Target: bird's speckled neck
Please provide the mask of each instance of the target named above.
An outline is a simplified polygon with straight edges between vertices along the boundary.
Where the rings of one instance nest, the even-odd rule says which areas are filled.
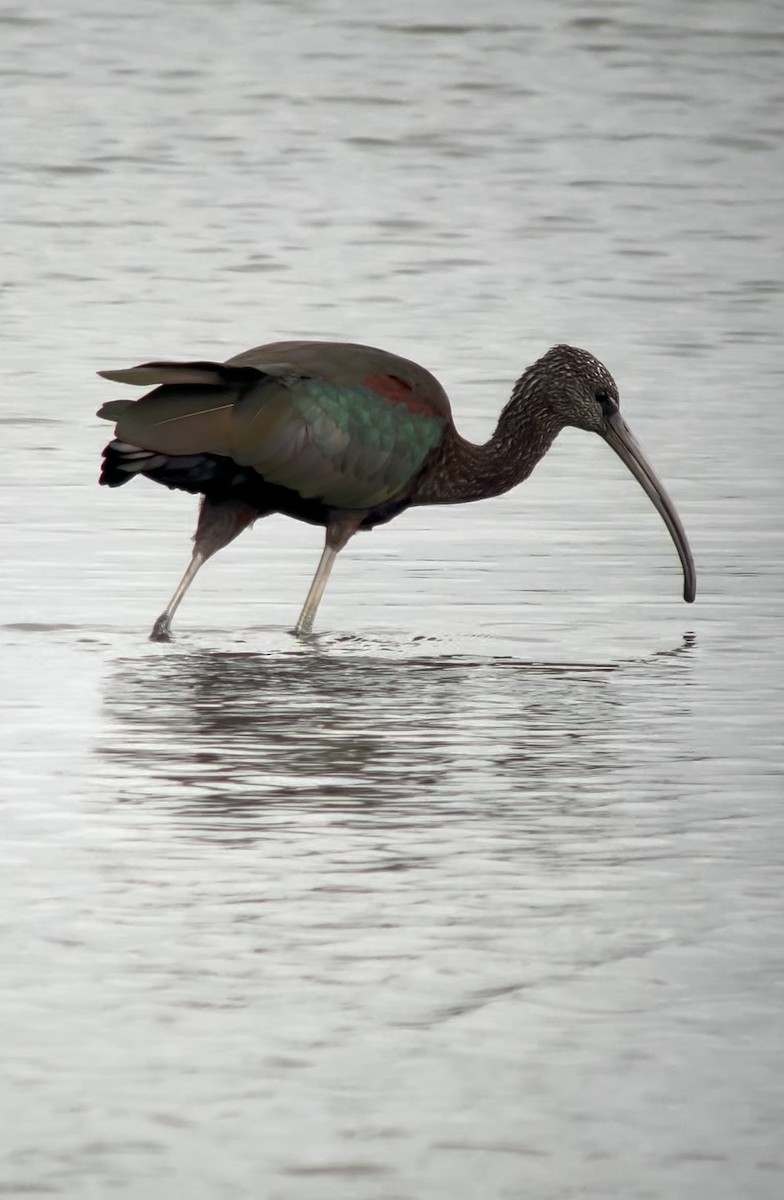
[[[479,445],[471,443],[450,428],[426,469],[413,497],[413,504],[464,503],[500,495],[513,488],[528,477],[566,423],[547,401],[546,379],[530,367],[517,382],[489,442]]]

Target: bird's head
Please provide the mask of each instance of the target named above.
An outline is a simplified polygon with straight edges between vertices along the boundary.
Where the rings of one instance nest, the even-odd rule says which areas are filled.
[[[676,546],[684,571],[684,599],[691,603],[696,594],[696,572],[688,541],[674,506],[667,493],[620,413],[618,388],[611,374],[603,364],[587,351],[566,344],[554,347],[528,369],[518,383],[520,392],[529,391],[537,406],[543,406],[556,427],[574,426],[598,434],[614,450],[640,484],[660,514]]]
[[[571,426],[602,434],[606,421],[619,410],[619,394],[617,384],[605,366],[588,351],[567,345],[557,345],[528,368],[518,384],[537,396],[537,406],[543,405],[560,427]]]

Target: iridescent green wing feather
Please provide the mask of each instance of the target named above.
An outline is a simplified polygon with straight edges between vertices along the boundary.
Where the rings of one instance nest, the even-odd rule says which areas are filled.
[[[336,384],[313,378],[293,381],[284,389],[251,390],[235,405],[232,456],[239,464],[250,465],[268,481],[295,490],[306,499],[319,499],[338,508],[368,508],[381,504],[398,494],[415,477],[433,448],[442,440],[445,424],[444,419],[425,410],[413,410],[403,397],[395,401],[364,384]]]

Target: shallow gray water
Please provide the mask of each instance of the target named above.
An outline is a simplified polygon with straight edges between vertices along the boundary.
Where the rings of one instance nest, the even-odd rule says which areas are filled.
[[[3,390],[0,398],[2,774],[0,1195],[415,1200],[421,1198],[774,1198],[782,1194],[783,553],[781,22],[776,3],[505,3],[237,3],[157,5],[8,9],[0,19],[3,256]],[[93,371],[156,357],[221,357],[266,340],[298,336],[352,338],[414,356],[443,378],[462,431],[484,438],[520,369],[557,340],[588,346],[620,382],[626,416],[676,501],[698,560],[699,600],[683,605],[678,561],[656,514],[608,449],[585,433],[565,433],[529,482],[506,498],[449,511],[421,510],[352,543],[340,560],[309,644],[289,636],[319,554],[320,532],[277,518],[261,523],[206,568],[182,608],[171,647],[145,640],[186,561],[195,502],[143,482],[110,494],[96,486],[98,456],[110,429],[91,415],[113,392]]]

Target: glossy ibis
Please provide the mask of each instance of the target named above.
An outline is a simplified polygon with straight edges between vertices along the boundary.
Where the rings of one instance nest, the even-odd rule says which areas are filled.
[[[411,506],[462,503],[500,495],[526,479],[564,426],[575,426],[600,435],[621,458],[655,505],[674,540],[684,571],[684,600],[694,600],[696,580],[692,554],[675,508],[619,412],[618,388],[608,370],[586,350],[557,345],[522,373],[488,443],[473,445],[456,431],[446,393],[436,378],[420,365],[385,351],[357,344],[295,341],[268,344],[245,352],[225,362],[152,362],[124,370],[99,372],[108,380],[154,388],[140,399],[106,402],[97,415],[116,422],[116,437],[104,450],[100,483],[119,487],[139,474],[170,487],[203,495],[191,561],[169,604],[153,626],[152,639],[168,640],[173,615],[201,565],[259,517],[278,512],[326,528],[325,548],[294,632],[309,634],[336,555],[356,532],[385,522]]]

